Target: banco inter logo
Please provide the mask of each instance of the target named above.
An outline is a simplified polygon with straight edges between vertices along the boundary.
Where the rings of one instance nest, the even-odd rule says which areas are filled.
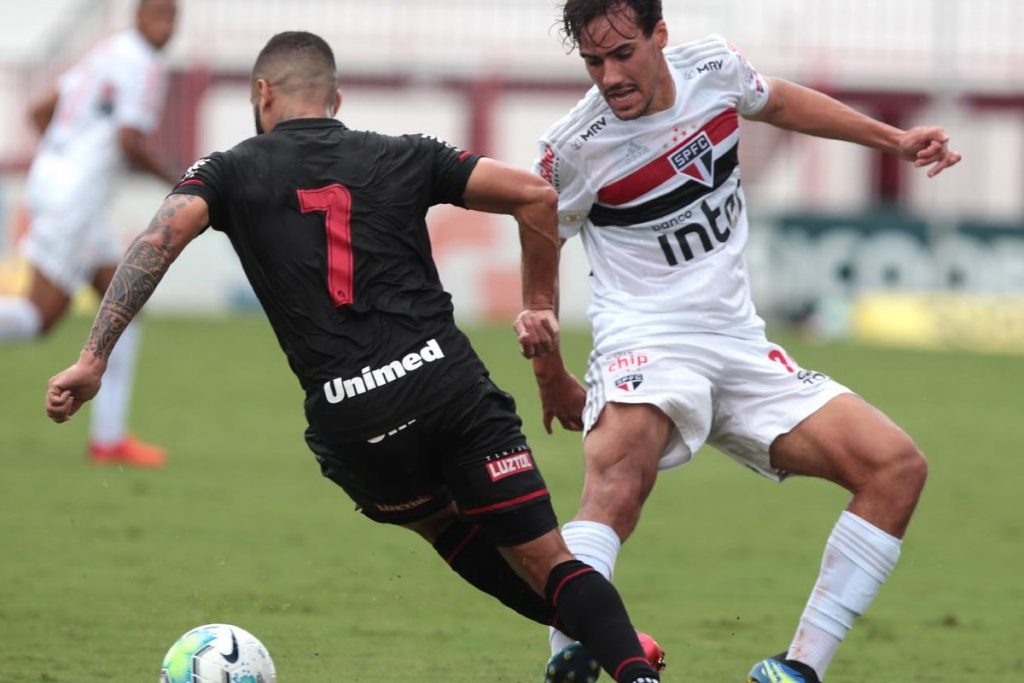
[[[714,170],[713,145],[706,132],[701,132],[698,136],[669,157],[669,161],[677,172],[690,178],[708,187],[714,187]]]
[[[417,352],[412,352],[406,355],[400,360],[395,360],[377,368],[364,367],[361,374],[350,378],[336,378],[325,383],[323,387],[325,395],[329,403],[334,404],[340,403],[345,399],[363,394],[400,379],[409,373],[420,369],[424,364],[434,362],[445,357],[444,353],[435,339],[431,339]]]

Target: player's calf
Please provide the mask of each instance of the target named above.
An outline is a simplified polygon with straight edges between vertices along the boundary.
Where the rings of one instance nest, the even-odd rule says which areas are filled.
[[[660,680],[658,673],[649,662],[616,589],[602,576],[591,567],[577,560],[569,560],[556,565],[550,572],[545,592],[548,602],[557,609],[559,616],[559,629],[583,643],[617,683],[653,683]]]
[[[529,619],[549,626],[555,619],[555,611],[530,585],[515,573],[490,539],[482,533],[479,525],[457,518],[448,525],[433,543],[433,547],[455,572],[473,586],[499,600],[503,604]]]

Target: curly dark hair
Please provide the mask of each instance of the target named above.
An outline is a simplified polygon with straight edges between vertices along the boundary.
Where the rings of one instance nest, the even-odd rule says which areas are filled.
[[[662,0],[566,0],[563,9],[562,33],[564,42],[570,51],[579,47],[581,35],[589,23],[598,17],[626,12],[632,10],[636,23],[646,37],[651,36],[657,23],[663,19]]]

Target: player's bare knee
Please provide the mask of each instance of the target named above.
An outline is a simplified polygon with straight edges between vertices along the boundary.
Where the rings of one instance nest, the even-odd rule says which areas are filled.
[[[645,485],[640,477],[634,478],[620,478],[604,482],[602,486],[593,486],[590,481],[585,488],[577,519],[600,522],[612,528],[621,540],[625,541],[638,524],[643,505],[651,489],[651,485]]]
[[[916,500],[919,496],[926,482],[928,474],[928,463],[926,458],[912,441],[906,445],[897,459],[896,464],[899,470],[898,480],[903,482],[905,490]]]
[[[927,459],[908,436],[889,445],[879,463],[870,474],[864,488],[872,488],[880,492],[889,500],[894,502],[904,500],[910,504],[916,503],[927,479],[928,467]]]

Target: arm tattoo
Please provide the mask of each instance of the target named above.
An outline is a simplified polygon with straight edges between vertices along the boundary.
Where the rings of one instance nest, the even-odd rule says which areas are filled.
[[[149,298],[166,271],[176,257],[179,248],[173,245],[171,223],[178,212],[198,198],[190,195],[171,195],[164,202],[146,230],[134,240],[120,263],[104,296],[85,348],[99,358],[108,358],[118,338]]]

